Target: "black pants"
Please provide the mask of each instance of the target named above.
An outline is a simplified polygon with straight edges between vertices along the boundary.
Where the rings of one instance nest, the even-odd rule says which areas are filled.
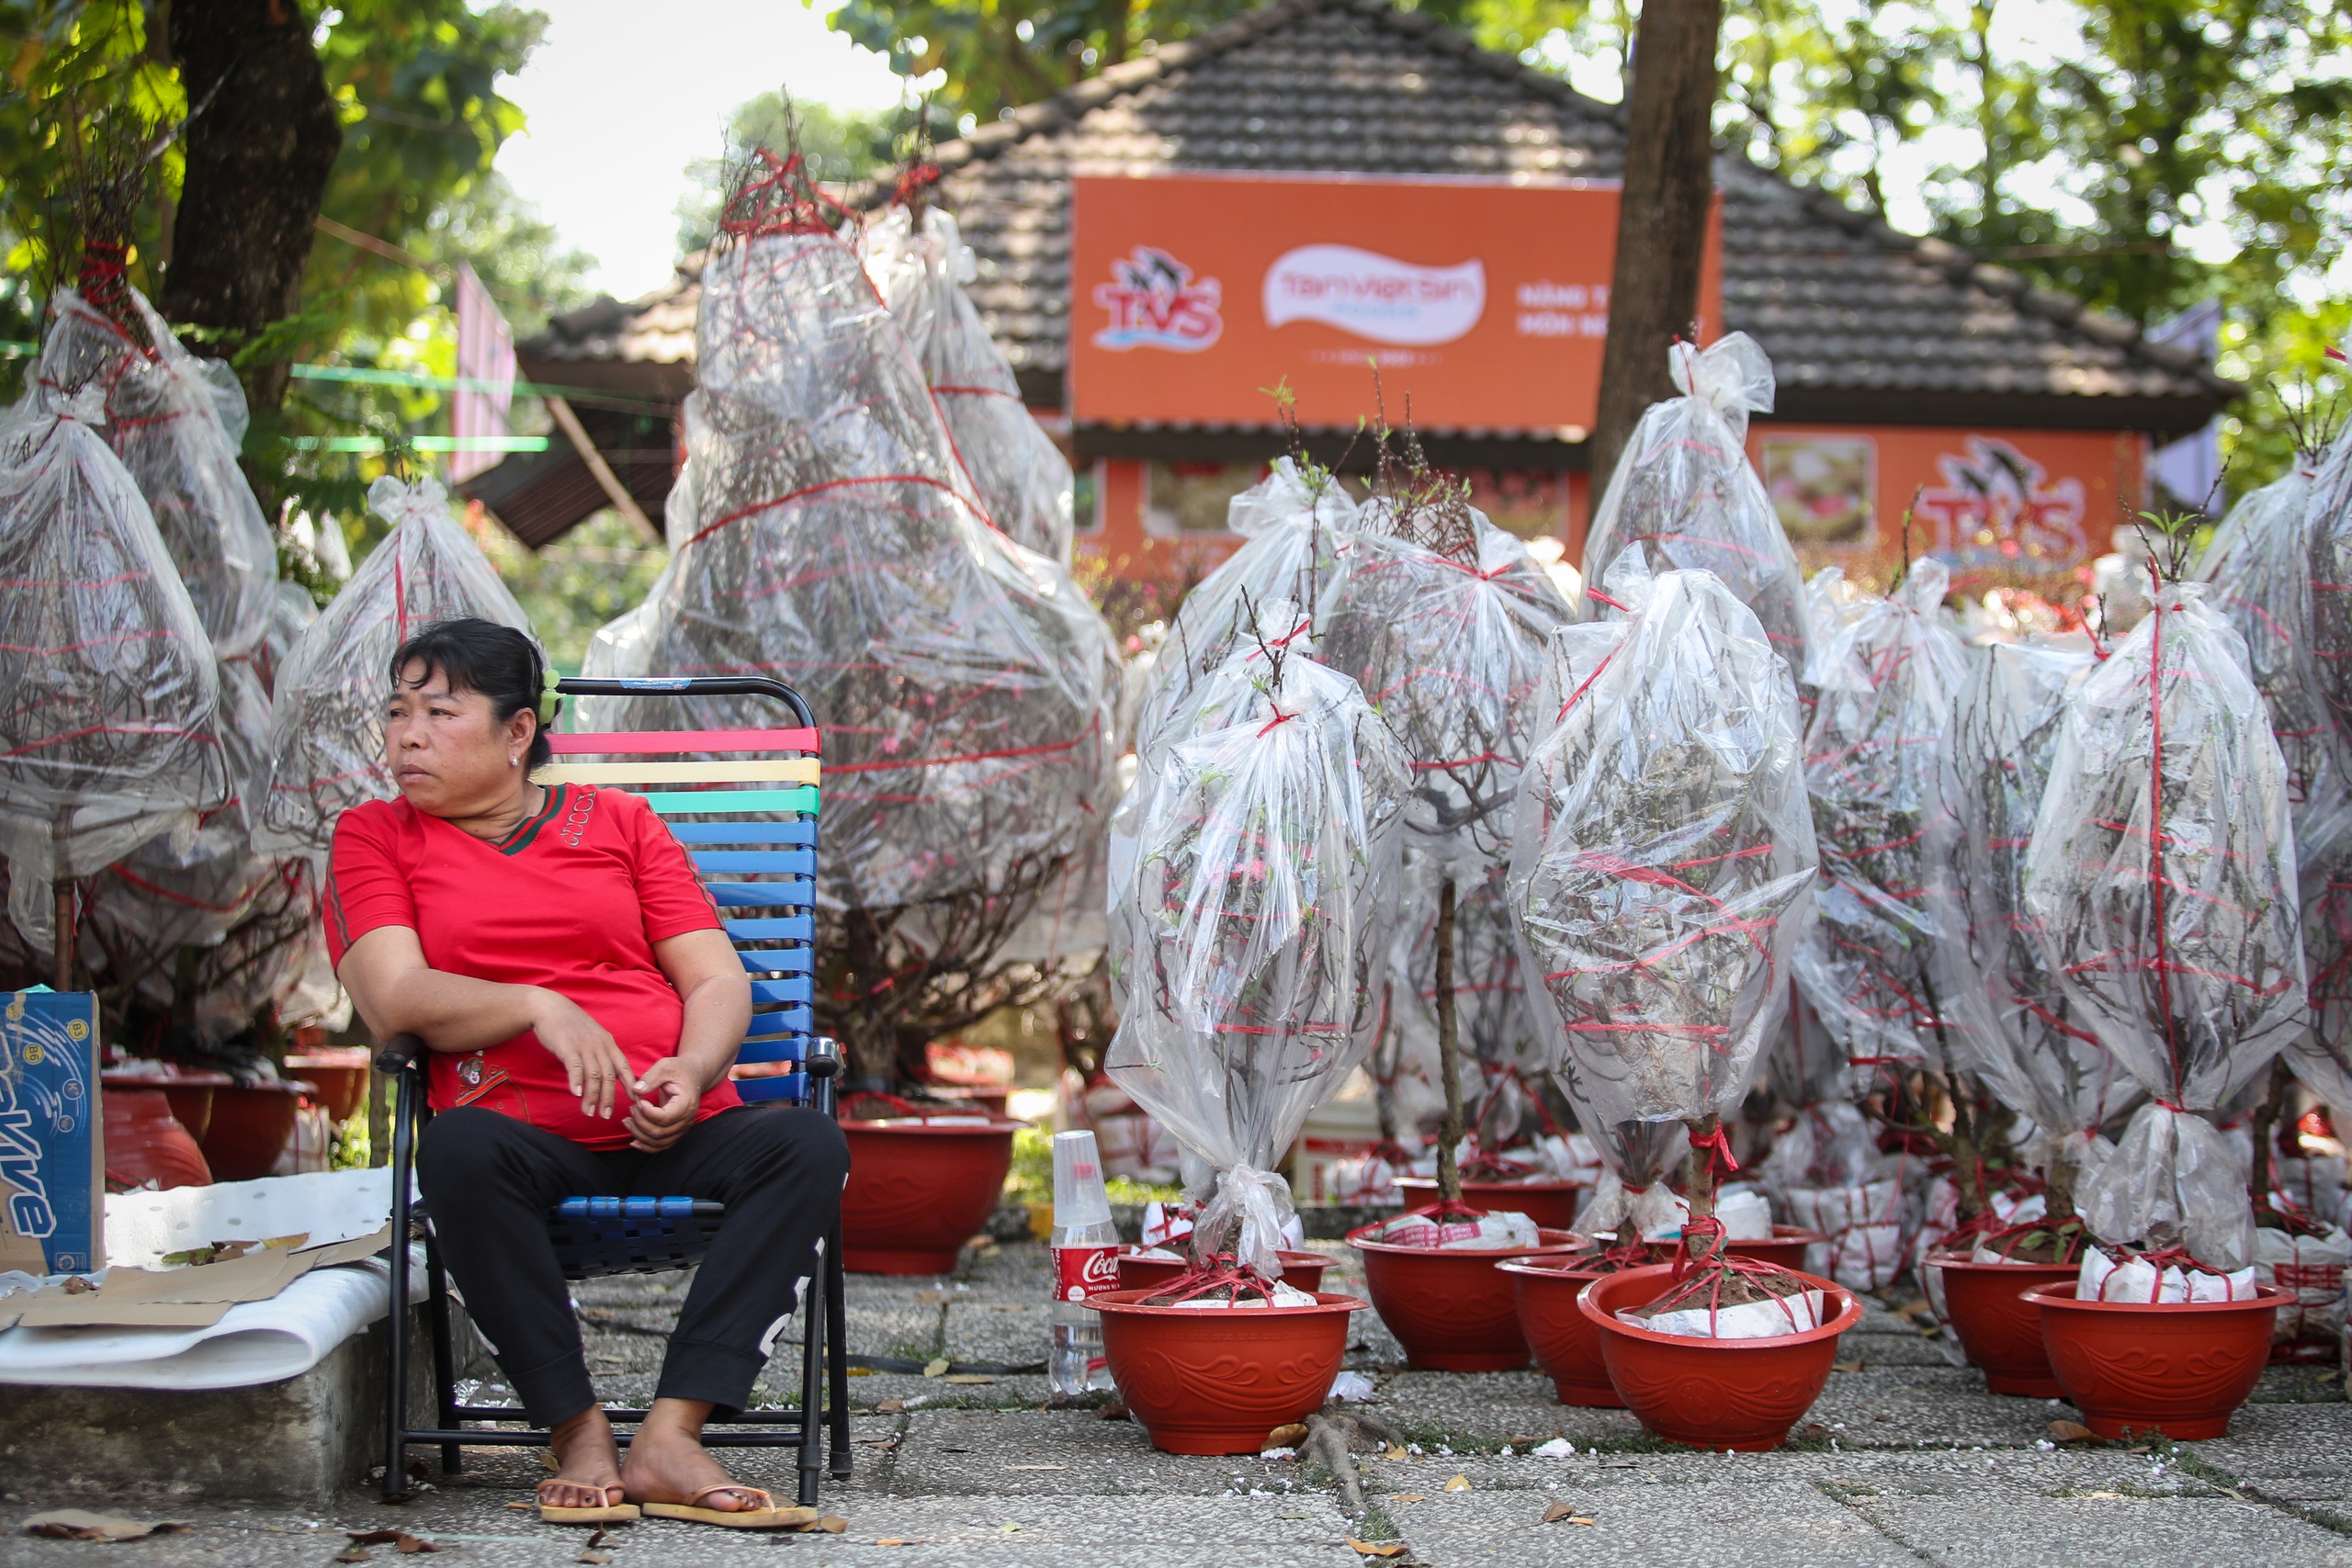
[[[525,1408],[551,1427],[597,1403],[583,1360],[578,1324],[548,1232],[547,1211],[568,1196],[679,1196],[723,1201],[728,1212],[697,1272],[668,1348],[656,1396],[705,1401],[730,1414],[741,1411],[795,1302],[796,1281],[813,1275],[818,1245],[829,1231],[849,1165],[844,1137],[832,1121],[812,1111],[786,1107],[734,1108],[696,1123],[662,1153],[594,1150],[498,1111],[465,1106],[438,1113],[427,1123],[417,1151],[417,1173],[448,1270]],[[812,1284],[807,1297],[811,1311],[822,1311],[822,1291]]]

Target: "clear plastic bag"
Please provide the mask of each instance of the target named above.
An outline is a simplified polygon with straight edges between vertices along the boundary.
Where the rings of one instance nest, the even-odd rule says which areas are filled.
[[[1398,744],[1348,677],[1293,654],[1263,667],[1262,688],[1227,722],[1175,739],[1138,779],[1134,852],[1114,858],[1109,960],[1125,1002],[1104,1065],[1107,1075],[1218,1173],[1218,1188],[1197,1230],[1195,1257],[1228,1250],[1269,1278],[1281,1271],[1274,1243],[1289,1198],[1272,1171],[1313,1108],[1365,1056],[1378,1025],[1386,910],[1394,899],[1408,773]]]
[[[736,240],[712,255],[697,322],[699,389],[685,402],[686,472],[667,508],[674,557],[639,613],[642,640],[628,657],[656,676],[714,673],[773,675],[802,693],[825,733],[826,852],[820,861],[819,898],[829,908],[883,908],[971,895],[1035,897],[1079,846],[1084,823],[1108,807],[1119,670],[1110,629],[1058,563],[1014,544],[984,521],[906,337],[876,296],[857,256],[827,231],[762,233]],[[748,696],[584,701],[582,728],[744,728],[777,722],[773,702]],[[616,626],[612,652],[639,634]]]
[[[1709,571],[1674,571],[1651,579],[1642,557],[1628,551],[1612,565],[1605,589],[1625,618],[1563,634],[1543,702],[1559,721],[1529,753],[1519,793],[1509,893],[1533,1007],[1554,1009],[1566,1037],[1561,1071],[1602,1122],[1699,1118],[1737,1106],[1785,1005],[1789,956],[1810,916],[1817,859],[1802,773],[1794,684],[1751,611]]]
[[[2135,1100],[2140,1087],[2116,1060],[2049,970],[2024,902],[2027,852],[2071,694],[2097,664],[2086,638],[1989,645],[1974,657],[1950,728],[1951,805],[1958,833],[1957,852],[1930,864],[1929,899],[1939,992],[1950,1028],[1957,1032],[1963,1059],[2002,1101],[2052,1135],[2032,1145],[2042,1162],[2080,1156],[2085,1145],[2056,1134],[2095,1132]]]
[[[894,206],[865,227],[860,245],[874,286],[912,344],[956,450],[994,525],[1017,542],[1067,566],[1071,560],[1073,479],[1069,463],[1023,405],[1013,372],[963,288],[975,277],[975,262],[952,217],[935,206],[925,206],[920,219],[905,206]]]
[[[224,660],[248,654],[260,643],[268,626],[278,573],[275,539],[236,458],[248,421],[243,392],[225,363],[189,355],[138,290],[125,287],[126,303],[143,323],[151,350],[133,342],[122,328],[73,289],[60,289],[51,301],[51,326],[44,349],[45,373],[60,386],[102,385],[107,399],[104,434],[139,487],[216,653]]]
[[[2194,583],[2161,587],[2152,614],[2086,679],[2069,704],[2027,857],[2024,907],[2049,968],[2082,1019],[2157,1102],[2137,1111],[2113,1156],[2076,1196],[2090,1232],[2111,1245],[2184,1243],[2205,1264],[2233,1269],[2250,1262],[2253,1227],[2242,1161],[2225,1180],[2211,1124],[2191,1114],[2218,1109],[2303,1028],[2305,978],[2296,900],[2296,867],[2283,760],[2246,668],[2243,641]]]
[[[1463,1054],[1460,1079],[1465,1125],[1482,1156],[1522,1143],[1542,1132],[1542,1118],[1525,1087],[1547,1070],[1550,1055],[1528,1006],[1507,897],[1508,864],[1495,863],[1457,888],[1453,968],[1457,1039]],[[1390,953],[1392,1024],[1402,1032],[1401,1057],[1417,1081],[1435,1090],[1437,1108],[1444,1103],[1437,1037],[1435,972],[1438,891],[1430,866],[1408,854]],[[1426,1105],[1426,1093],[1412,1096]]]
[[[102,385],[70,390],[51,378],[46,356],[41,380],[0,427],[0,850],[10,863],[10,915],[28,941],[44,949],[54,940],[53,877],[92,875],[144,841],[167,833],[188,844],[202,812],[220,807],[233,789],[218,732],[216,657],[133,478],[93,427],[105,417]]]
[[[1577,1093],[1577,1081],[1566,1074],[1555,1078],[1602,1168],[1590,1194],[1580,1205],[1575,1219],[1579,1234],[1623,1235],[1629,1228],[1645,1240],[1679,1236],[1689,1212],[1688,1202],[1673,1192],[1668,1178],[1683,1165],[1690,1148],[1688,1129],[1680,1121],[1640,1121],[1607,1122]],[[1549,1019],[1555,1049],[1559,1049],[1557,1020]]]
[[[1468,882],[1509,854],[1513,795],[1524,754],[1547,726],[1537,706],[1552,632],[1574,621],[1574,612],[1521,541],[1467,507],[1467,537],[1459,554],[1445,554],[1390,535],[1388,499],[1374,498],[1316,622],[1319,659],[1353,678],[1406,747],[1415,778],[1407,824],[1433,862],[1430,874]]]
[[[1179,604],[1149,671],[1133,733],[1139,747],[1148,748],[1183,712],[1194,685],[1226,664],[1235,648],[1253,649],[1258,636],[1281,645],[1294,630],[1313,626],[1359,526],[1359,508],[1334,477],[1318,470],[1303,476],[1289,457],[1276,458],[1267,478],[1230,501],[1227,527],[1249,541],[1213,570]],[[1291,625],[1278,626],[1274,605],[1287,603]]]
[[[1792,547],[1744,446],[1749,413],[1773,408],[1774,380],[1770,361],[1751,338],[1735,331],[1702,351],[1679,342],[1669,351],[1670,373],[1683,396],[1650,406],[1625,446],[1592,520],[1583,562],[1583,580],[1605,586],[1613,561],[1628,548],[1638,547],[1654,572],[1693,568],[1712,571],[1758,615],[1771,644],[1794,672],[1805,668],[1808,615],[1804,579]]]
[[[1926,897],[1935,865],[1954,848],[1944,743],[1957,697],[1967,675],[1967,652],[1941,609],[1949,577],[1941,562],[1923,557],[1890,597],[1861,595],[1841,604],[1838,621],[1816,635],[1805,679],[1818,693],[1805,740],[1805,777],[1821,857],[1817,923],[1796,957],[1795,972],[1824,1025],[1858,1066],[1915,1061],[1952,1067],[1930,958],[1940,933]]]
[[[2352,791],[2343,739],[2312,676],[2311,502],[2315,474],[2301,463],[2280,478],[2241,497],[2216,531],[2198,564],[2197,580],[2209,584],[2210,603],[2245,639],[2250,676],[2261,694],[2285,761],[2299,862],[2307,873],[2336,860],[2352,830]]]
[[[390,687],[390,659],[402,642],[432,623],[476,616],[529,631],[527,618],[465,528],[451,515],[443,487],[430,477],[411,483],[385,475],[368,491],[369,506],[391,529],[300,638],[278,673],[268,744],[268,784],[254,825],[254,846],[263,853],[326,859],[339,816],[351,806],[394,796],[383,744],[383,711]]]

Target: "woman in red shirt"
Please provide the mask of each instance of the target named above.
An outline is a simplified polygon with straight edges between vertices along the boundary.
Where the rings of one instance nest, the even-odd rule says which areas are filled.
[[[450,1273],[524,1406],[550,1429],[560,1472],[538,1488],[542,1513],[579,1520],[635,1517],[637,1504],[686,1505],[754,1525],[772,1508],[766,1493],[732,1483],[699,1439],[712,1410],[740,1411],[791,1312],[849,1163],[835,1123],[808,1110],[742,1105],[727,1077],[750,1021],[748,978],[684,851],[646,804],[621,790],[528,782],[548,753],[540,708],[553,701],[538,649],[520,631],[466,619],[429,626],[394,654],[384,728],[399,799],[355,807],[338,821],[324,904],[330,950],[359,1014],[379,1038],[411,1032],[428,1043],[431,1118],[418,1145],[417,1173]],[[687,1196],[725,1201],[728,1214],[696,1275],[666,1354],[656,1398],[623,1464],[584,1367],[577,1323],[546,1226],[547,1211],[571,1195]]]

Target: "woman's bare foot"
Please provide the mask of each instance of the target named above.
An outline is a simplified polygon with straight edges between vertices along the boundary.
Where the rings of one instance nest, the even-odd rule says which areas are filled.
[[[761,1495],[754,1489],[731,1485],[731,1478],[700,1443],[701,1430],[712,1406],[706,1402],[657,1398],[632,1438],[623,1473],[627,1499],[638,1503],[688,1503],[725,1513],[762,1507]],[[714,1487],[724,1488],[697,1498],[696,1494]]]
[[[611,1426],[601,1406],[593,1404],[550,1431],[550,1448],[559,1465],[558,1474],[538,1483],[537,1501],[543,1506],[582,1508],[606,1507],[617,1504],[623,1484],[619,1456]]]

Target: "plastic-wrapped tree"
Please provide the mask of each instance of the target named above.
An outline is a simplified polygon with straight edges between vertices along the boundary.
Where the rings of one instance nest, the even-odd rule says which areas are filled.
[[[1621,615],[1559,637],[1547,696],[1559,722],[1530,753],[1519,791],[1509,891],[1533,1007],[1553,1009],[1565,1037],[1561,1073],[1598,1125],[1679,1121],[1690,1129],[1692,1214],[1713,1223],[1715,1163],[1730,1164],[1720,1113],[1739,1104],[1785,1003],[1790,953],[1811,913],[1817,859],[1801,771],[1795,686],[1755,614],[1708,571],[1672,571],[1653,579],[1639,554],[1623,554],[1603,586]]]
[[[335,822],[348,807],[397,794],[385,764],[382,722],[392,654],[413,632],[440,620],[475,616],[529,631],[527,618],[473,540],[450,513],[443,486],[428,477],[411,482],[387,475],[370,485],[368,505],[391,529],[300,638],[279,671],[266,750],[266,780],[254,829],[254,848],[266,854],[304,856],[323,863],[331,849]]]
[[[1770,359],[1747,333],[1730,333],[1702,351],[1679,341],[1670,350],[1670,374],[1683,396],[1651,405],[1629,439],[1593,517],[1582,566],[1586,583],[1603,583],[1619,554],[1638,548],[1654,574],[1684,568],[1710,570],[1757,614],[1773,646],[1796,673],[1805,669],[1808,629],[1804,582],[1792,547],[1744,448],[1749,413],[1772,410],[1775,388]]]
[[[105,419],[105,385],[73,381],[66,344],[56,333],[57,359],[45,348],[40,375],[25,400],[0,424],[0,847],[10,865],[10,914],[28,940],[53,952],[53,985],[72,987],[72,878],[94,874],[143,842],[164,834],[192,837],[200,813],[221,807],[232,788],[218,733],[216,657],[135,480],[95,428]]]
[[[1467,487],[1431,471],[1409,431],[1398,449],[1383,431],[1376,493],[1363,510],[1338,578],[1317,618],[1318,658],[1354,679],[1404,745],[1414,780],[1406,820],[1417,869],[1434,885],[1430,986],[1446,1115],[1440,1133],[1436,1171],[1442,1202],[1461,1201],[1456,1148],[1467,1127],[1462,1094],[1456,998],[1460,886],[1479,886],[1510,850],[1512,795],[1524,755],[1540,726],[1537,704],[1552,632],[1572,622],[1574,613],[1521,541],[1495,526],[1468,504]]]
[[[832,232],[800,162],[761,152],[740,171],[705,277],[697,326],[698,389],[684,405],[687,464],[669,505],[671,566],[613,652],[656,674],[771,674],[807,696],[825,734],[825,843],[818,886],[831,973],[819,976],[820,1023],[843,1041],[861,1077],[888,1077],[930,1038],[1007,1004],[1039,999],[1053,983],[1034,965],[998,959],[1110,802],[1118,665],[1109,628],[1061,567],[988,527],[907,336],[883,306],[855,254]],[[755,728],[774,716],[753,697],[696,697],[582,705],[582,728]]]
[[[1991,645],[1976,660],[1960,695],[1950,738],[1958,852],[1934,865],[1930,891],[1937,976],[1945,1015],[1971,1067],[2007,1108],[2030,1119],[2037,1131],[2024,1156],[2047,1179],[2046,1218],[2054,1233],[2073,1220],[2075,1179],[2108,1152],[2099,1128],[2128,1107],[2139,1091],[2047,964],[2025,897],[2027,853],[2072,694],[2096,668],[2087,638]]]
[[[1590,1235],[1615,1235],[1615,1260],[1629,1263],[1649,1261],[1645,1241],[1664,1240],[1679,1235],[1690,1212],[1690,1204],[1673,1191],[1668,1177],[1684,1163],[1690,1149],[1689,1128],[1679,1121],[1634,1121],[1608,1122],[1577,1095],[1576,1075],[1566,1072],[1557,1081],[1573,1114],[1601,1161],[1602,1170],[1589,1199],[1576,1215],[1578,1231]],[[1566,1061],[1564,1052],[1555,1060]]]
[[[2151,614],[2082,684],[2067,708],[2026,857],[2024,907],[2045,963],[2076,1013],[2154,1100],[2133,1114],[2115,1154],[2076,1185],[2075,1204],[2090,1234],[2111,1246],[2177,1247],[2206,1268],[2233,1271],[2252,1263],[2254,1235],[2245,1160],[2208,1119],[2301,1030],[2305,987],[2285,763],[2249,674],[2243,640],[2208,602],[2202,584],[2162,584]]]
[[[975,278],[975,261],[952,216],[926,201],[919,189],[866,227],[861,242],[866,267],[883,300],[913,346],[956,453],[992,522],[1015,541],[1068,567],[1071,558],[1073,479],[1069,464],[1023,405],[1014,374],[963,288]]]
[[[1291,1209],[1287,1188],[1272,1169],[1314,1105],[1364,1057],[1378,1026],[1385,908],[1393,900],[1409,775],[1401,749],[1351,681],[1290,649],[1252,648],[1233,657],[1212,681],[1231,697],[1167,746],[1135,785],[1134,841],[1113,858],[1111,963],[1125,1001],[1104,1066],[1110,1078],[1216,1172],[1216,1188],[1193,1235],[1196,1265],[1229,1254],[1267,1280],[1279,1276],[1278,1236]]]
[[[1540,1134],[1544,1117],[1535,1089],[1548,1071],[1552,1056],[1529,1010],[1506,896],[1507,861],[1489,862],[1459,883],[1453,942],[1453,988],[1458,1044],[1476,1072],[1463,1081],[1464,1116],[1476,1152],[1461,1174],[1488,1180],[1554,1172],[1502,1151],[1521,1147]],[[1437,909],[1433,879],[1407,865],[1406,896],[1390,950],[1392,1023],[1404,1061],[1442,1098],[1436,979]]]

